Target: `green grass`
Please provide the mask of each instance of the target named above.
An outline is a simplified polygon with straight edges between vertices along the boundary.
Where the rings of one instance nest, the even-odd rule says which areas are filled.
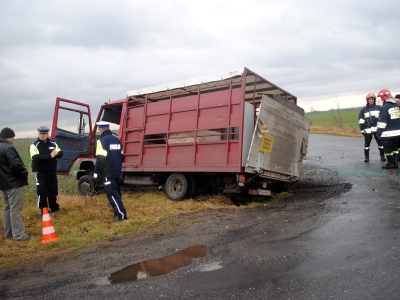
[[[338,126],[339,115],[342,120],[343,126],[347,127],[358,126],[358,118],[361,108],[356,108],[337,111],[339,110],[322,111],[320,112],[306,113],[306,117],[310,120],[313,126],[318,126],[327,127]]]
[[[340,110],[334,110],[317,112],[307,113],[305,115],[311,122],[311,126],[310,133],[318,133],[339,135],[350,136],[361,136],[358,122],[358,118],[361,107],[357,108]]]

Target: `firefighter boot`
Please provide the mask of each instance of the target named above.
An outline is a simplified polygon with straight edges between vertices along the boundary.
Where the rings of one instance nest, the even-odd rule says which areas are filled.
[[[387,156],[387,163],[381,167],[383,168],[381,169],[393,169],[394,167],[394,159],[393,155],[389,155],[391,156]]]
[[[380,148],[379,151],[380,153],[380,157],[381,161],[386,161],[386,158],[384,153],[384,149],[382,148]]]
[[[369,148],[368,150],[364,149],[364,153],[365,157],[364,162],[369,162]]]
[[[393,157],[393,168],[397,169],[398,167],[398,162],[399,156],[398,154],[394,154]]]

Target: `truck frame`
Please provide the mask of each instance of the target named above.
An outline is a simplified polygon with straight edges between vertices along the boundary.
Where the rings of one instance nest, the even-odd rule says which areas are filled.
[[[113,132],[121,140],[125,157],[122,168],[121,181],[124,185],[143,186],[157,186],[164,190],[169,199],[176,201],[195,197],[200,193],[223,193],[231,196],[250,195],[270,196],[275,188],[284,186],[299,180],[304,156],[307,152],[310,122],[304,115],[304,110],[297,106],[297,98],[247,68],[242,68],[199,78],[127,92],[126,98],[105,103],[101,106],[96,121],[109,121],[114,127]],[[78,182],[79,192],[83,195],[91,195],[97,190],[92,177],[95,160],[95,152],[97,125],[92,125],[90,106],[84,103],[57,97],[52,128],[52,137],[62,149],[64,154],[57,167],[58,174],[69,174],[73,164],[77,159],[79,170],[73,173]]]

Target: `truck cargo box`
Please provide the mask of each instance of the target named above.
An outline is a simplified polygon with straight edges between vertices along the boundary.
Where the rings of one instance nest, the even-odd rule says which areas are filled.
[[[126,98],[106,103],[102,105],[96,121],[108,121],[115,126],[113,130],[122,142],[125,156],[121,177],[124,183],[136,185],[158,185],[164,188],[169,198],[173,200],[179,200],[196,195],[201,190],[209,191],[211,186],[216,191],[228,194],[250,194],[271,195],[269,188],[277,182],[289,183],[299,180],[303,159],[307,150],[310,122],[304,116],[304,111],[296,105],[297,101],[296,97],[268,81],[247,68],[242,68],[230,71],[194,79],[127,92]],[[83,183],[91,191],[93,187],[90,179],[94,164],[94,152],[96,125],[92,128],[89,107],[85,104],[65,99],[58,98],[52,132],[64,152],[63,161],[59,162],[59,173],[68,173],[71,165],[75,159],[80,158],[80,171],[76,172],[76,178],[81,181],[80,191]],[[79,120],[78,132],[61,126],[59,115],[63,109],[76,114],[75,120]],[[90,124],[87,132],[82,132],[82,124]]]

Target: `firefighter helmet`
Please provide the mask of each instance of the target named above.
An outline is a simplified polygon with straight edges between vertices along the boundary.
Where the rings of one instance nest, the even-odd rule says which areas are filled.
[[[379,91],[378,96],[379,97],[384,101],[389,98],[392,98],[392,96],[389,90],[387,89],[383,89]]]
[[[368,95],[367,93],[366,100],[368,100],[370,98],[374,98],[376,101],[376,97],[374,93],[369,93]]]

